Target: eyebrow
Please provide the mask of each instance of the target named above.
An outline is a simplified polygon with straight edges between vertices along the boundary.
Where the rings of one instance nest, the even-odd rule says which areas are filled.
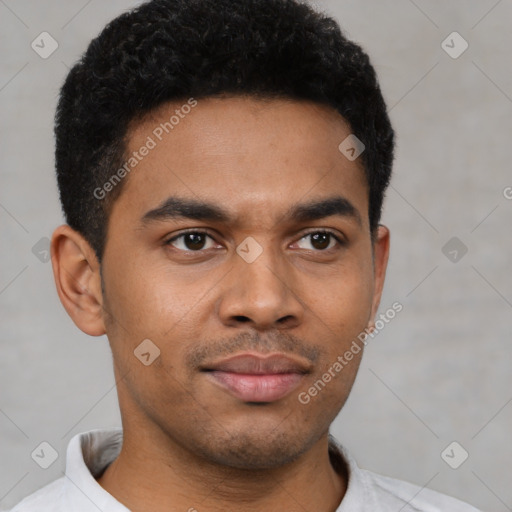
[[[147,211],[140,220],[143,227],[154,222],[185,218],[202,221],[215,221],[223,223],[234,223],[235,219],[228,211],[215,204],[191,199],[187,199],[171,196],[154,209]],[[331,216],[338,216],[353,219],[362,227],[362,220],[359,212],[349,200],[341,196],[335,196],[325,199],[291,205],[281,220],[286,221],[308,222],[321,219]]]

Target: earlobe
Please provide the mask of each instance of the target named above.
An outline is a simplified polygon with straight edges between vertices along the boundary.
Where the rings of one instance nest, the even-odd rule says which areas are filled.
[[[375,318],[379,307],[384,285],[388,261],[389,256],[390,238],[390,233],[388,228],[383,225],[379,225],[373,248],[374,286],[374,292],[369,327],[370,328],[375,326]]]
[[[53,232],[51,244],[51,257],[55,283],[59,297],[64,307],[77,327],[87,334],[94,336],[100,336],[106,332],[103,320],[103,316],[100,269],[99,264],[94,251],[84,237],[68,225],[61,225]]]

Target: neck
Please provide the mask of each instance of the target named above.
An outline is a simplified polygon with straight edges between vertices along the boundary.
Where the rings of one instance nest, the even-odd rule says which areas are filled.
[[[100,485],[133,512],[147,512],[202,511],[216,512],[235,509],[240,512],[268,512],[286,510],[290,512],[309,510],[333,512],[337,509],[345,493],[347,482],[346,470],[339,473],[332,467],[328,450],[328,437],[327,433],[295,461],[278,468],[259,470],[238,469],[219,465],[200,458],[176,444],[157,428],[146,431],[142,435],[124,425],[123,445],[119,455],[98,479]]]

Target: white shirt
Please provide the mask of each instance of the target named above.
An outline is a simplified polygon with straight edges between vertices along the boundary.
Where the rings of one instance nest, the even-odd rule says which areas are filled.
[[[131,512],[98,484],[95,478],[116,458],[121,449],[123,432],[121,427],[112,429],[97,429],[75,435],[69,442],[67,450],[65,475],[28,496],[14,507],[10,512]],[[337,512],[482,512],[477,509],[460,501],[437,492],[398,480],[378,475],[369,471],[360,469],[346,449],[331,438],[330,452],[335,468],[345,461],[348,471],[348,487]]]

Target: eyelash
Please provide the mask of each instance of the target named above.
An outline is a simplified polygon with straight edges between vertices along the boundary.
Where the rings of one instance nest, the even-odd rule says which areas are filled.
[[[313,229],[305,233],[301,236],[299,240],[301,240],[309,235],[316,234],[326,234],[331,236],[337,241],[340,246],[345,246],[345,241],[340,238],[336,233],[330,230],[324,229]],[[206,235],[215,240],[215,237],[207,231],[196,229],[191,229],[183,232],[171,238],[164,242],[165,246],[169,245],[173,242],[189,234],[193,233],[202,234]],[[175,249],[182,252],[199,253],[205,250],[191,251],[184,251],[180,249]],[[325,252],[334,249],[332,248],[328,249],[322,250],[313,250],[318,253]]]

